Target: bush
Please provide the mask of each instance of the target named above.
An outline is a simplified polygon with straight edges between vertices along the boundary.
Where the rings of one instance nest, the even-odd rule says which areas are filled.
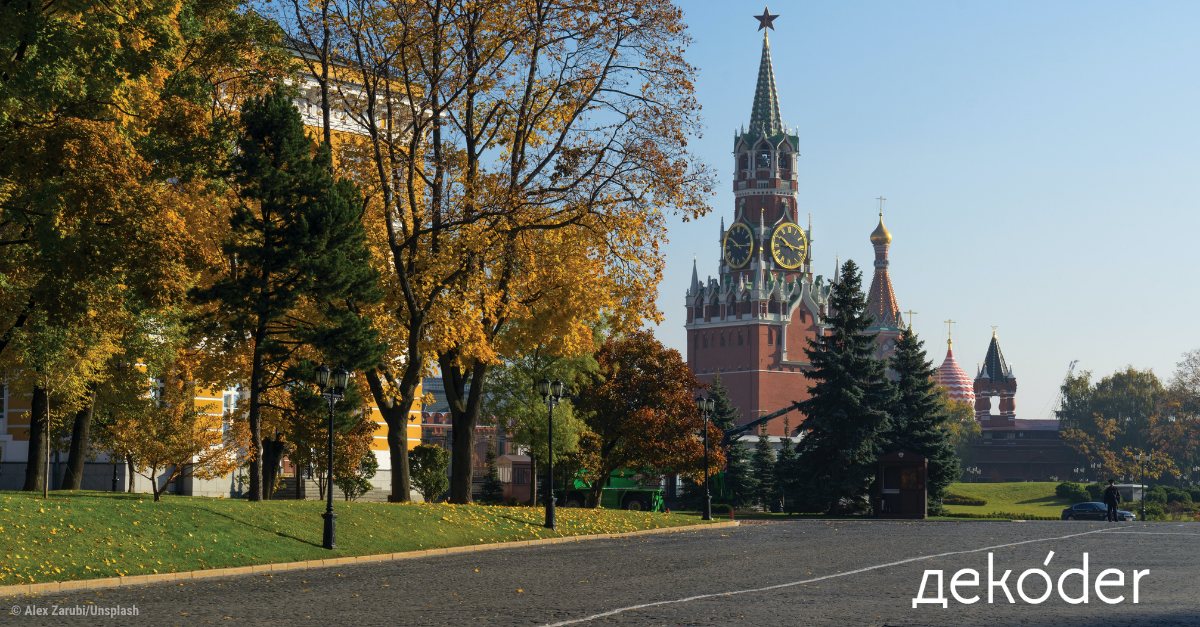
[[[715,514],[719,513],[724,514],[729,514],[731,511],[731,506],[728,504],[722,504],[714,503],[711,508],[712,513]],[[703,508],[701,505],[701,512]]]
[[[1163,504],[1167,503],[1168,492],[1164,486],[1156,486],[1146,491],[1145,496],[1146,503],[1156,503]]]
[[[1192,502],[1200,502],[1200,487],[1190,487],[1186,489],[1189,494],[1192,498]]]
[[[942,499],[942,504],[947,505],[976,506],[983,506],[987,504],[986,500],[979,498],[951,493],[947,493]]]
[[[1062,482],[1055,487],[1055,494],[1060,498],[1066,499],[1072,502],[1080,502],[1094,500],[1088,490],[1080,484],[1071,482]]]
[[[410,452],[410,475],[412,485],[421,495],[425,502],[432,502],[442,495],[449,487],[449,478],[445,475],[451,459],[450,452],[436,445],[420,444]]]
[[[1098,482],[1089,484],[1085,488],[1090,497],[1090,501],[1103,502],[1103,495],[1106,486]]]
[[[1167,489],[1167,503],[1191,504],[1193,502],[1193,498],[1188,492],[1177,488],[1171,487]]]

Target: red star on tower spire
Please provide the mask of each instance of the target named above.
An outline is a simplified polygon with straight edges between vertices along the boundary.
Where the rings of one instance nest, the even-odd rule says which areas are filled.
[[[773,20],[780,16],[769,14],[769,9],[764,6],[764,13],[760,16],[754,16],[760,23],[757,30],[763,30],[765,27],[774,30],[773,24]]]

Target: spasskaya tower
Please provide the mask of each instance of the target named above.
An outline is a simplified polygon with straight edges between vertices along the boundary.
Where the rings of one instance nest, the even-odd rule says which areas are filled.
[[[773,29],[774,16],[765,11],[759,19],[764,39],[749,125],[736,132],[733,143],[734,175],[733,180],[734,206],[728,228],[723,216],[716,248],[717,274],[701,281],[696,263],[686,297],[687,312],[688,362],[699,380],[710,383],[720,373],[722,384],[729,390],[730,401],[742,411],[741,424],[807,398],[807,340],[821,332],[820,317],[825,312],[830,286],[812,272],[812,238],[811,215],[802,224],[798,204],[798,136],[782,122],[766,29]],[[769,426],[770,435],[784,435],[784,420],[776,419]],[[794,413],[789,416],[793,431],[803,417]]]

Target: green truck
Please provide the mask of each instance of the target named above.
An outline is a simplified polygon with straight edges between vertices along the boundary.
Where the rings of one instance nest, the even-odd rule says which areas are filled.
[[[664,488],[661,475],[645,475],[633,470],[620,469],[613,472],[605,483],[601,493],[601,506],[606,508],[660,512],[665,511],[663,496]],[[555,490],[557,504],[564,507],[585,507],[592,486],[591,482],[582,479],[578,473],[571,481],[570,487]]]

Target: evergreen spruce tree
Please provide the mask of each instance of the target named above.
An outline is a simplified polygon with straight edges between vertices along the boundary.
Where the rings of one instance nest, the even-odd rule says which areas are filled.
[[[961,475],[958,459],[948,430],[942,426],[950,417],[933,380],[935,369],[927,359],[922,343],[909,328],[902,334],[896,345],[896,351],[892,358],[892,367],[896,375],[895,386],[897,394],[889,412],[892,422],[892,428],[888,435],[887,452],[904,449],[923,455],[928,461],[926,481],[928,498],[930,503],[941,497],[944,490]]]
[[[269,404],[264,392],[293,386],[295,379],[286,373],[300,347],[314,347],[333,364],[356,370],[376,365],[384,353],[376,332],[351,309],[383,300],[377,273],[371,266],[362,219],[363,199],[355,185],[346,179],[335,180],[330,172],[331,154],[328,144],[315,148],[292,99],[279,86],[271,94],[246,100],[241,107],[241,128],[231,175],[239,202],[231,209],[230,232],[221,249],[228,264],[211,286],[191,292],[194,302],[211,306],[202,331],[209,339],[223,338],[226,350],[236,351],[245,346],[251,357],[248,418],[252,441],[249,500],[258,502],[265,497],[263,478],[264,447],[260,413]]]
[[[783,511],[790,514],[800,511],[797,506],[798,502],[796,491],[796,452],[790,437],[784,437],[781,442],[781,446],[776,455],[774,471],[775,490],[778,498],[782,501]]]
[[[872,358],[876,335],[866,333],[872,323],[859,269],[851,259],[842,266],[841,281],[834,284],[828,314],[821,319],[828,327],[828,332],[811,340],[805,351],[813,367],[806,375],[816,384],[808,388],[810,398],[800,403],[800,410],[806,417],[803,428],[808,432],[799,444],[797,478],[805,484],[802,492],[810,504],[836,514],[841,513],[842,499],[865,503],[869,487],[876,473],[876,463],[890,425],[887,411],[894,403],[895,389],[885,377],[886,362]]]
[[[754,494],[754,501],[763,507],[765,511],[770,511],[771,506],[778,501],[779,496],[776,489],[775,472],[775,453],[764,428],[760,430],[759,438],[751,458],[751,467],[757,483]]]
[[[725,447],[726,465],[723,471],[724,494],[720,495],[719,502],[729,503],[735,509],[744,507],[751,503],[757,490],[757,482],[749,467],[750,449],[739,440]],[[711,419],[712,423],[722,431],[733,429],[740,414],[739,408],[732,406],[728,397],[728,390],[724,387],[719,372],[714,379],[708,396],[714,400],[714,409]],[[718,446],[722,443],[710,442],[710,446]],[[714,493],[714,503],[719,500]]]
[[[497,461],[497,455],[493,444],[489,442],[485,460],[486,468],[486,477],[482,487],[481,500],[484,503],[491,504],[503,502],[503,488],[498,474]]]
[[[737,441],[725,447],[726,468],[710,468],[710,481],[713,503],[728,503],[735,508],[743,507],[754,501],[757,484],[749,466],[750,450],[743,442]],[[709,397],[713,399],[715,407],[710,419],[713,425],[722,431],[733,429],[740,414],[738,408],[732,406],[728,398],[728,391],[722,384],[720,374],[716,374],[709,392]],[[704,489],[702,483],[686,481],[682,496],[684,506],[690,510],[702,510],[704,502]],[[723,443],[709,441],[710,449],[714,449]]]

